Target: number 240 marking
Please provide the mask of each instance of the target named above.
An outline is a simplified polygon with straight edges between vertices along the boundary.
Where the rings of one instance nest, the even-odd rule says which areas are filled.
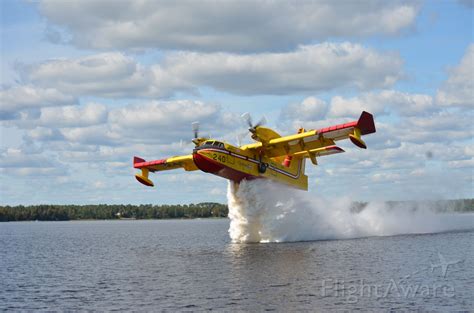
[[[213,155],[212,153],[212,158],[213,160],[217,160],[223,163],[226,163],[227,161],[227,156],[223,155],[218,155],[214,153]]]

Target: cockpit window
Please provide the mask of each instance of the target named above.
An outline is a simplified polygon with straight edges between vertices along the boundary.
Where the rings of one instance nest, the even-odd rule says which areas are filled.
[[[206,146],[209,147],[209,146],[221,148],[225,148],[225,147],[224,143],[217,141],[208,140],[207,142],[206,140],[202,146]]]

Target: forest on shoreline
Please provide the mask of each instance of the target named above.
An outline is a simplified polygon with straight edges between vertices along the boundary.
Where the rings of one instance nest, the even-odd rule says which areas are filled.
[[[106,204],[88,205],[60,205],[0,206],[0,222],[17,221],[56,221],[79,220],[127,219],[176,219],[199,218],[222,218],[228,216],[228,206],[224,204],[209,202],[185,205],[154,205],[150,204],[134,205],[110,205]],[[449,212],[474,212],[474,199],[462,199],[458,200],[420,201],[393,201],[385,202],[384,205],[390,210],[395,210],[402,207],[406,208],[407,206],[412,210],[425,209],[427,208],[436,212],[444,213]],[[361,212],[368,204],[367,202],[353,202],[350,209],[354,212]]]
[[[51,205],[11,206],[0,206],[0,222],[11,221],[29,221],[33,220],[46,221],[52,221],[110,219],[173,219],[196,218],[227,217],[228,213],[227,205],[223,204],[208,202],[210,203],[204,203],[184,205],[154,205],[150,204],[134,205],[110,205],[106,204],[88,205]]]

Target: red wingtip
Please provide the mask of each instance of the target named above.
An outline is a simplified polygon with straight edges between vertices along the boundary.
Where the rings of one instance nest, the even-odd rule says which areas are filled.
[[[376,130],[374,122],[373,115],[365,111],[363,111],[357,123],[357,126],[360,130],[362,135],[370,134],[376,132]]]

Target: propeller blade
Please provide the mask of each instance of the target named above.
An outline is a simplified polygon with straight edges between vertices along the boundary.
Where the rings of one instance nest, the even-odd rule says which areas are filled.
[[[252,119],[249,112],[245,112],[245,113],[241,115],[242,119],[247,123],[250,128],[254,127],[253,126],[252,121]]]
[[[194,138],[196,139],[198,138],[199,130],[199,122],[194,122],[192,123],[192,127],[194,134]]]
[[[267,122],[266,118],[264,117],[266,116],[262,116],[262,118],[256,123],[258,124],[255,124],[254,128],[256,128],[260,126],[265,125]]]
[[[248,134],[248,132],[244,132],[246,133],[241,133],[236,135],[237,142],[239,146],[242,146],[242,141]]]

